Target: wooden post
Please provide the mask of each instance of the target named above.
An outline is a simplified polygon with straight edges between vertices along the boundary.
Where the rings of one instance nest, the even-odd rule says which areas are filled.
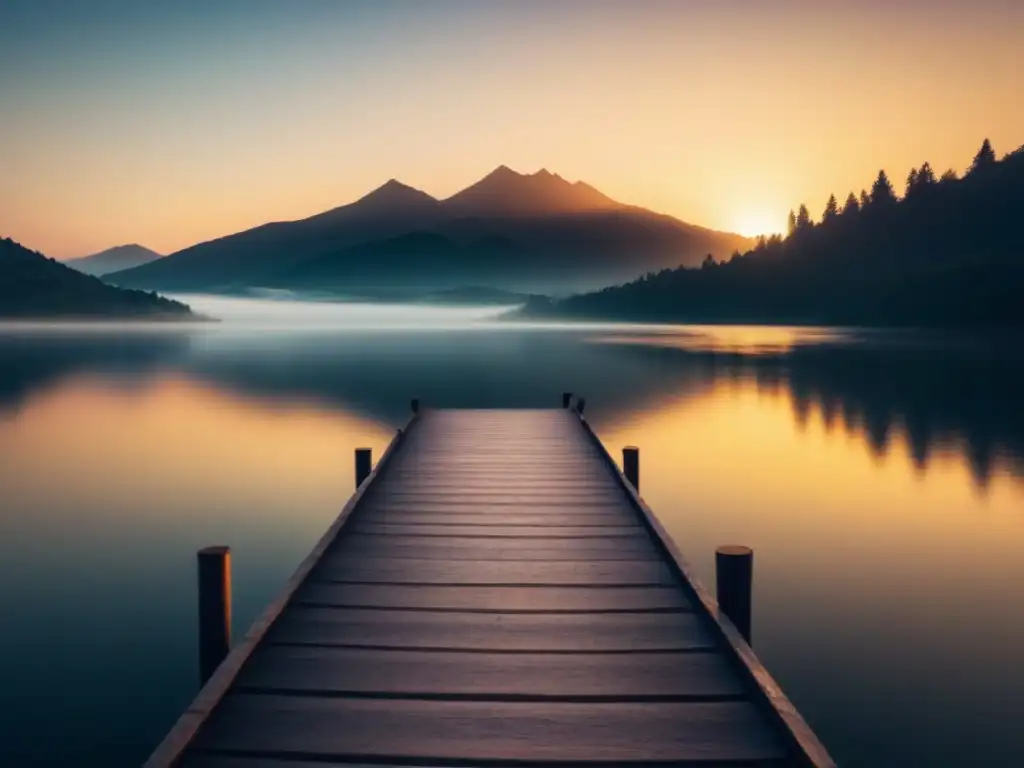
[[[585,407],[586,401],[584,397],[578,397],[577,400],[576,410],[578,414],[582,416]]]
[[[200,687],[206,683],[229,652],[231,643],[231,608],[232,598],[231,589],[230,548],[226,546],[210,546],[198,551],[199,607],[199,649]]]
[[[420,402],[418,398],[413,398],[410,402],[411,411],[415,414],[415,413],[419,413],[420,407]]]
[[[359,488],[372,471],[372,449],[368,448],[355,448],[355,482],[356,488]]]
[[[571,392],[562,392],[562,409],[569,409],[571,402],[572,396],[573,396]]]
[[[632,485],[637,492],[639,492],[639,447],[627,446],[623,448],[623,471],[627,479]]]
[[[727,616],[747,642],[751,643],[751,622],[753,550],[744,546],[727,545],[719,547],[716,551],[716,578],[717,596],[720,612]]]

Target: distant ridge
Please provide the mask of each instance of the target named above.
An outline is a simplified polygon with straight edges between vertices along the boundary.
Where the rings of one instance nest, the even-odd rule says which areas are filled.
[[[143,265],[159,259],[162,255],[135,243],[113,247],[92,255],[65,260],[66,265],[86,274],[98,276]]]
[[[39,319],[66,318],[91,319],[117,318],[122,319],[198,319],[186,305],[147,292],[115,288],[93,276],[82,274],[60,262],[28,249],[11,239],[0,239],[0,318]]]
[[[752,239],[691,225],[674,218],[615,201],[584,182],[571,182],[545,169],[525,175],[502,165],[465,189],[441,201],[394,178],[355,201],[302,220],[271,223],[187,248],[154,262],[106,276],[114,284],[138,288],[183,291],[234,291],[256,287],[317,288],[340,292],[357,285],[367,288],[425,288],[443,290],[469,284],[515,292],[546,293],[582,289],[628,279],[652,270],[698,263],[709,253],[719,257],[751,247]]]

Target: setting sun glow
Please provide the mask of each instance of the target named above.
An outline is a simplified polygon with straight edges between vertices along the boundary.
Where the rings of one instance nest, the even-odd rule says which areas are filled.
[[[760,235],[770,235],[784,232],[783,222],[777,216],[765,211],[747,211],[737,216],[733,227],[736,232],[747,237],[756,237]]]
[[[61,259],[135,241],[163,254],[271,221],[298,219],[353,201],[392,177],[442,198],[451,195],[502,164],[527,173],[542,167],[594,186],[610,197],[714,229],[754,235],[784,230],[786,212],[804,202],[818,219],[830,194],[841,198],[868,186],[881,167],[901,183],[912,164],[962,172],[985,136],[1001,154],[1020,146],[1024,103],[1019,97],[1024,4],[1010,0],[929,3],[903,0],[868,5],[786,0],[763,2],[566,0],[558,3],[395,2],[384,3],[184,3],[54,3],[0,3],[0,120],[2,234]]]

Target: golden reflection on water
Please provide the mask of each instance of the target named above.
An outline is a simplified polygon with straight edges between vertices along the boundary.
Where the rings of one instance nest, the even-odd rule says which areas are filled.
[[[836,343],[852,338],[851,333],[841,329],[795,326],[687,325],[683,326],[663,326],[646,328],[643,333],[628,334],[609,334],[593,338],[591,342],[673,348],[691,351],[753,355],[762,354],[783,354],[791,351],[798,346],[808,344]]]
[[[146,379],[142,383],[120,384],[109,378],[83,376],[64,380],[58,387],[37,392],[15,412],[0,419],[0,479],[6,507],[46,516],[52,523],[69,522],[80,528],[82,509],[90,508],[90,525],[142,525],[171,530],[216,518],[219,525],[272,524],[290,528],[323,528],[353,491],[353,448],[366,445],[378,456],[391,438],[391,430],[373,421],[295,401],[249,400],[176,376]],[[18,525],[9,518],[3,525]]]
[[[1024,485],[999,463],[994,467],[987,486],[976,484],[968,462],[952,447],[933,454],[925,471],[914,460],[910,444],[902,430],[892,430],[883,452],[876,452],[862,426],[850,423],[845,431],[832,428],[818,406],[796,418],[789,391],[765,389],[750,380],[718,381],[698,395],[664,400],[642,413],[629,414],[600,428],[600,435],[613,450],[630,443],[641,447],[642,493],[685,552],[699,565],[705,579],[711,583],[711,553],[717,544],[734,543],[756,546],[759,561],[768,561],[774,578],[785,579],[796,594],[805,589],[808,574],[830,583],[835,596],[854,591],[859,601],[888,600],[914,583],[931,592],[941,584],[949,600],[973,601],[969,581],[946,579],[941,572],[952,562],[956,573],[969,568],[974,581],[1024,579],[1020,548],[1024,535]]]

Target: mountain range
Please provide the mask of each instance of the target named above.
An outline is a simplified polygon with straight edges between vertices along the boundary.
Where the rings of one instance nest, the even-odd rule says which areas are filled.
[[[86,274],[97,276],[128,269],[143,265],[162,257],[162,255],[135,243],[113,247],[88,256],[70,259],[63,261],[66,265]]]
[[[107,284],[96,277],[83,274],[57,261],[30,250],[12,240],[0,238],[0,318],[38,319],[60,317],[69,318],[198,319],[186,305],[144,291],[120,289]]]
[[[501,166],[473,185],[442,201],[393,179],[354,202],[302,220],[270,223],[186,248],[150,263],[108,275],[104,278],[120,286],[173,291],[235,291],[255,287],[289,288],[337,293],[372,292],[384,289],[444,290],[470,285],[524,292],[563,292],[587,289],[631,278],[652,270],[700,262],[708,253],[721,256],[751,247],[751,239],[698,227],[639,207],[619,203],[583,182],[572,183],[546,170],[526,175]]]

